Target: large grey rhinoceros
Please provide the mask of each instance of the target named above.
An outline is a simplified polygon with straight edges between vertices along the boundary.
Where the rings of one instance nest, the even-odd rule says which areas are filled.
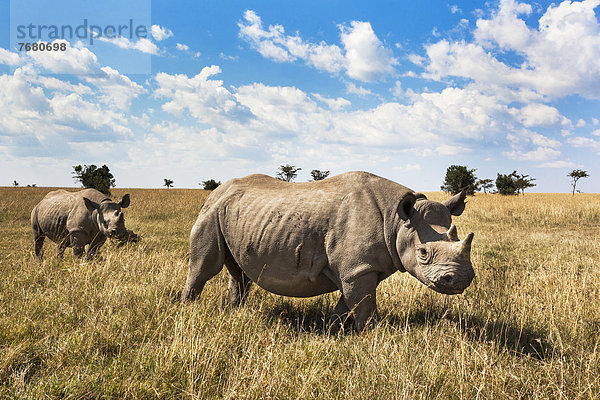
[[[125,195],[118,203],[113,201],[102,193],[94,189],[87,189],[76,192],[69,192],[65,190],[58,190],[50,192],[33,208],[31,215],[31,223],[34,235],[34,247],[36,256],[41,258],[44,238],[47,237],[58,245],[61,258],[66,247],[72,247],[75,257],[83,256],[85,246],[89,244],[86,258],[91,258],[108,237],[121,238],[127,236],[122,209],[129,206],[130,202],[129,194]]]
[[[341,297],[334,311],[335,317],[353,316],[355,328],[361,330],[376,311],[376,288],[381,281],[397,271],[407,271],[433,290],[446,294],[458,294],[467,289],[475,275],[469,257],[473,232],[460,242],[450,215],[461,215],[465,206],[465,190],[443,203],[430,201],[423,195],[384,178],[364,172],[348,172],[325,180],[303,183],[289,183],[264,175],[253,175],[228,181],[212,192],[201,207],[198,218],[191,231],[189,271],[182,298],[189,301],[199,296],[206,282],[220,272],[224,263],[230,273],[229,292],[230,301],[235,307],[243,302],[252,281],[273,294],[297,297],[308,297],[341,290]]]

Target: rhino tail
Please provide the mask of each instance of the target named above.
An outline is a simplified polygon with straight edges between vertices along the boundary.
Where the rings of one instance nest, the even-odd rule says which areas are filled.
[[[33,232],[34,238],[34,251],[37,258],[41,259],[42,255],[42,249],[45,237],[45,236],[39,224],[37,212],[37,206],[32,210],[31,219],[31,224]]]

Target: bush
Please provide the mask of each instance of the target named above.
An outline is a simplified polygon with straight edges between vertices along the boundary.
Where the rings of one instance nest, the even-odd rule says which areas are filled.
[[[203,181],[202,184],[204,190],[215,190],[219,185],[220,187],[221,183],[220,181],[216,181],[213,179],[208,179],[210,180]]]
[[[498,173],[496,178],[495,185],[499,194],[504,195],[510,195],[517,194],[517,186],[515,182],[514,175],[512,174],[502,174]]]
[[[84,188],[93,188],[109,196],[110,196],[110,188],[115,186],[115,181],[114,177],[107,166],[105,164],[100,168],[93,164],[91,165],[81,165],[73,166],[74,170],[73,176],[76,182],[79,181]]]
[[[456,165],[452,165],[447,168],[445,179],[441,188],[441,190],[455,194],[459,193],[464,188],[468,187],[467,194],[473,195],[474,193],[479,187],[477,183],[477,179],[474,173],[477,169],[469,169],[465,166]]]
[[[325,179],[329,176],[330,172],[331,171],[312,170],[311,172],[311,176],[313,181],[317,181]]]

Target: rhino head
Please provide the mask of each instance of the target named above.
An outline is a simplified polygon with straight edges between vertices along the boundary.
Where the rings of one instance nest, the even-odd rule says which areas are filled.
[[[88,210],[91,212],[97,211],[95,216],[98,227],[101,233],[107,237],[116,238],[124,238],[127,234],[127,230],[125,226],[124,216],[121,209],[129,206],[130,202],[129,194],[127,194],[117,203],[107,198],[98,203],[84,197],[83,199]]]
[[[425,195],[419,193],[406,195],[401,202],[398,212],[403,221],[398,230],[396,244],[402,267],[428,287],[438,292],[446,294],[458,294],[463,292],[470,284],[475,275],[470,258],[471,244],[474,234],[470,232],[463,241],[459,240],[456,228],[452,223],[452,215],[459,216],[465,209],[466,189],[445,202],[441,203],[428,200]]]

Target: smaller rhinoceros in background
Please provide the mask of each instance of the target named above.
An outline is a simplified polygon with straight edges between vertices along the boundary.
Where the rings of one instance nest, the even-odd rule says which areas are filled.
[[[83,255],[85,246],[89,244],[86,258],[91,258],[108,237],[119,238],[125,237],[128,233],[125,227],[123,214],[121,209],[129,206],[130,202],[129,194],[124,195],[119,203],[113,201],[105,195],[94,189],[86,189],[76,192],[69,192],[65,190],[58,190],[50,192],[33,208],[31,215],[31,223],[34,235],[34,242],[35,254],[40,259],[42,255],[42,248],[45,237],[58,244],[61,258],[66,247],[73,247],[74,256],[79,257]]]

